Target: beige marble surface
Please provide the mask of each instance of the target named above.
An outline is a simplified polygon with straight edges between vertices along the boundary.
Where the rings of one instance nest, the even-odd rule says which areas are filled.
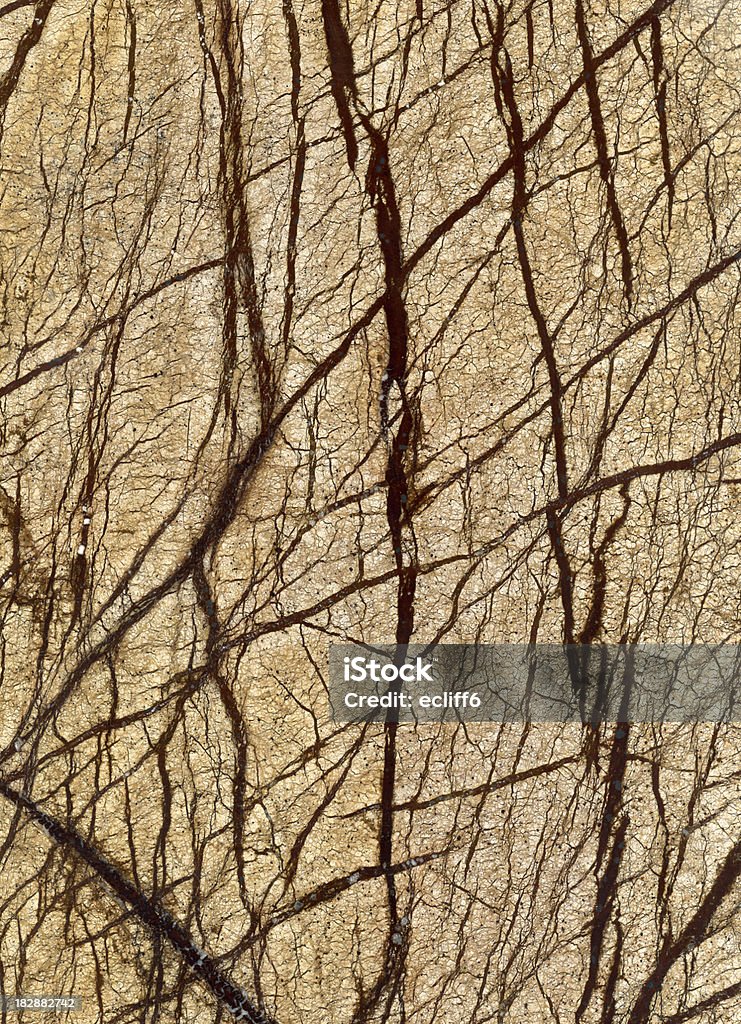
[[[213,1022],[264,1013],[279,1024],[685,1024],[737,1024],[741,1015],[739,733],[737,725],[512,725],[339,726],[328,713],[327,654],[330,642],[739,642],[741,435],[739,334],[741,3],[424,1],[192,0],[0,0],[0,389],[3,457],[0,466],[0,991],[83,996],[81,1022]]]

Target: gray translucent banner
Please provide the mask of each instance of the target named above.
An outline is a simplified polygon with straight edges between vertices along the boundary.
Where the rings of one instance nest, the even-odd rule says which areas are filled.
[[[335,644],[330,647],[329,663],[330,701],[336,722],[395,721],[400,723],[474,721],[511,722],[654,722],[741,721],[741,645],[597,645],[569,646],[553,644],[519,645],[465,645],[453,644],[396,646]]]
[[[29,1013],[48,1012],[60,1013],[65,1012],[74,1012],[82,1009],[82,997],[74,995],[70,996],[48,995],[32,995],[10,996],[2,994],[0,998],[0,1009],[6,1012],[21,1012],[25,1011]]]

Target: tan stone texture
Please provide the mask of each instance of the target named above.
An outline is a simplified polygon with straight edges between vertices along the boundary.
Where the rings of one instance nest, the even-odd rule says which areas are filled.
[[[569,725],[338,725],[329,714],[326,661],[330,642],[739,643],[741,437],[739,299],[741,140],[741,3],[677,0],[392,2],[353,0],[0,0],[0,389],[3,455],[0,475],[0,991],[83,996],[82,1011],[43,1017],[110,1024],[224,1021],[265,1017],[280,1024],[685,1024],[737,1024],[741,1019],[739,733],[737,724]]]

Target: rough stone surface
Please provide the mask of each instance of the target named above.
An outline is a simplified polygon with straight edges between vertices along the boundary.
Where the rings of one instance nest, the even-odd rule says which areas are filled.
[[[738,726],[340,726],[330,719],[326,687],[328,643],[335,641],[739,642],[741,456],[739,298],[740,2],[449,1],[267,0],[0,0],[0,308],[2,440],[0,471],[0,989],[7,994],[81,994],[81,1022],[168,1024],[268,1017],[280,1024],[685,1024],[737,1024],[741,1014]]]

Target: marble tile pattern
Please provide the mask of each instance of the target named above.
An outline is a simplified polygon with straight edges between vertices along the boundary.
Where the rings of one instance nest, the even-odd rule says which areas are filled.
[[[329,714],[327,660],[331,642],[731,642],[741,641],[741,274],[741,0],[274,0],[0,0],[0,992],[83,996],[78,1024],[202,1024],[234,1020],[293,1024],[737,1024],[741,1018],[741,741],[736,724],[339,724]]]

